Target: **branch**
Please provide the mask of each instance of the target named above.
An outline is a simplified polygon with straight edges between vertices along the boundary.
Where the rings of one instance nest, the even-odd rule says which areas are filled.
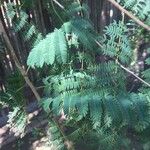
[[[4,39],[6,43],[6,45],[10,51],[13,59],[17,67],[21,73],[23,77],[27,84],[30,88],[34,94],[37,100],[39,101],[41,99],[37,91],[36,90],[36,89],[28,77],[25,70],[23,69],[15,53],[15,51],[9,39],[9,37],[8,37],[4,27],[1,18],[0,20],[0,32],[3,33]]]
[[[57,0],[53,0],[53,2],[55,2],[60,8],[64,10],[65,9],[63,5],[60,4]]]
[[[116,62],[119,66],[127,72],[134,76],[136,78],[143,83],[149,87],[150,87],[150,84],[145,81],[139,77],[135,74],[133,74],[135,73],[131,71],[118,62]]]
[[[132,19],[138,24],[149,31],[150,31],[150,26],[147,25],[140,20],[131,13],[125,9],[114,0],[107,0],[111,3],[122,12],[126,14],[126,15]]]

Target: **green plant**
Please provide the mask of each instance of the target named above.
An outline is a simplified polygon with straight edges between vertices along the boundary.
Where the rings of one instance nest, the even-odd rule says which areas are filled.
[[[118,61],[129,66],[132,59],[132,52],[128,36],[128,32],[127,28],[123,22],[118,23],[114,22],[104,29],[104,37],[101,41],[96,33],[92,25],[86,16],[82,15],[76,15],[80,10],[82,14],[84,14],[81,10],[75,9],[71,20],[68,22],[63,24],[60,29],[55,29],[53,33],[51,33],[43,40],[39,44],[33,48],[28,58],[28,65],[32,67],[42,67],[46,64],[51,64],[52,67],[57,67],[57,65],[61,65],[61,71],[56,75],[52,75],[44,80],[47,96],[51,97],[42,102],[45,110],[49,113],[50,112],[54,115],[60,115],[62,111],[65,113],[67,121],[66,126],[74,126],[74,133],[78,134],[78,136],[73,136],[78,137],[91,131],[99,133],[100,130],[104,135],[106,131],[111,135],[116,135],[120,132],[118,129],[129,126],[137,130],[143,130],[149,126],[149,95],[140,93],[129,93],[126,89],[125,77],[126,73],[118,65]],[[108,57],[106,62],[98,61],[91,59],[89,61],[85,61],[84,57],[87,58],[87,56],[95,57],[96,55]],[[68,33],[70,39],[74,37],[71,35],[76,35],[75,37],[77,42],[68,45]],[[84,134],[80,129],[84,124]],[[99,43],[101,43],[101,48],[97,48]],[[112,141],[114,137],[115,136],[110,136]],[[80,56],[80,62],[79,60],[78,53]],[[49,47],[46,43],[50,43]],[[56,52],[58,51],[63,51],[60,53]],[[36,57],[39,53],[40,57]],[[50,56],[48,60],[46,56]]]
[[[30,23],[28,23],[28,19],[29,17],[27,13],[20,7],[22,6],[16,5],[13,3],[9,3],[7,4],[6,17],[10,19],[11,19],[12,23],[12,27],[15,32],[21,32],[22,37],[26,43],[27,41],[31,48],[34,44],[35,45],[43,38],[41,33],[39,33],[39,32],[35,26],[32,22]],[[16,16],[16,11],[18,11],[18,16]]]
[[[23,137],[24,136],[25,130],[27,123],[27,116],[25,108],[26,104],[25,103],[24,95],[23,91],[24,81],[20,73],[16,72],[10,76],[9,77],[6,82],[6,91],[4,91],[0,92],[0,105],[1,107],[8,106],[10,109],[10,113],[8,114],[8,118],[9,118],[7,122],[8,122],[7,126],[11,128],[9,129],[13,131],[14,133],[15,131],[15,136],[21,135],[19,136]]]
[[[103,36],[98,35],[88,17],[89,16],[86,4],[73,3],[66,9],[62,10],[66,16],[64,21],[60,28],[55,29],[44,38],[37,43],[35,43],[29,55],[27,62],[28,66],[34,68],[41,68],[46,66],[50,66],[50,73],[47,78],[43,79],[45,87],[45,96],[41,101],[42,108],[47,112],[50,125],[49,129],[52,134],[53,143],[60,149],[64,148],[64,141],[69,140],[76,142],[85,137],[91,135],[96,135],[97,139],[99,139],[98,147],[101,147],[105,149],[115,149],[115,146],[126,145],[130,143],[128,139],[123,132],[125,132],[123,129],[131,128],[138,132],[146,130],[149,126],[150,120],[150,100],[149,84],[150,70],[144,70],[143,75],[147,84],[142,86],[142,88],[136,93],[128,91],[126,87],[127,68],[120,66],[124,65],[130,67],[133,57],[133,55],[131,39],[133,35],[129,33],[129,29],[126,25],[123,20],[118,22],[115,21],[105,28]],[[134,6],[135,15],[143,19],[143,15],[139,8],[143,8],[146,16],[148,12],[148,7],[144,8],[141,0],[137,2],[129,0],[131,1],[120,1],[122,5],[130,9],[131,6]],[[65,133],[61,127],[57,123],[54,118],[57,116],[61,115],[62,111],[66,117],[63,125],[72,130],[68,133]],[[16,27],[19,30],[25,27],[26,20],[27,16],[23,13],[24,17],[21,17]],[[27,37],[31,37],[31,33],[27,33]],[[145,61],[149,66],[149,58]],[[123,136],[124,141],[119,139]],[[13,19],[16,14],[13,13]],[[146,5],[150,2],[146,1]],[[28,31],[32,30],[32,26]]]
[[[116,0],[123,5],[123,6],[131,11],[137,16],[141,19],[144,20],[145,23],[149,24],[150,18],[150,1],[148,0]]]

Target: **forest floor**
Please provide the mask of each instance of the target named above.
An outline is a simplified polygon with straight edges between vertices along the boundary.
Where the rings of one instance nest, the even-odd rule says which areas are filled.
[[[14,141],[10,142],[10,143],[3,146],[0,150],[53,150],[48,148],[50,147],[46,146],[45,142],[46,144],[47,139],[44,132],[42,130],[46,127],[42,127],[35,130],[34,128],[33,132],[28,134],[23,138],[22,139],[18,138]]]
[[[7,126],[7,124],[4,126],[0,128],[0,150],[46,150],[48,149],[44,146],[46,141],[47,141],[46,134],[46,130],[47,122],[40,111],[38,110],[35,111],[31,113],[30,113],[28,117],[29,117],[33,120],[32,121],[28,126],[27,130],[27,134],[22,138],[21,138],[14,136],[14,132],[13,131],[11,132]]]

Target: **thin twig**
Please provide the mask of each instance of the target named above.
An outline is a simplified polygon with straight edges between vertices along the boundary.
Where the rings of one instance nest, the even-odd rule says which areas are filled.
[[[47,86],[40,86],[35,88],[38,90],[39,89],[42,89],[46,87]]]
[[[125,9],[114,0],[107,0],[111,3],[122,12],[126,14],[126,15],[132,19],[138,24],[149,31],[150,31],[150,26],[146,25],[145,23],[140,20],[130,12]]]
[[[24,85],[17,89],[15,93],[19,92],[21,90],[25,87],[26,84],[24,84]]]
[[[26,71],[26,76],[28,74],[30,67],[29,65]]]
[[[150,84],[145,81],[139,77],[135,74],[133,74],[135,73],[129,70],[121,64],[118,62],[117,63],[118,65],[127,72],[131,74],[136,78],[141,81],[141,82],[145,84],[149,87],[150,87]]]
[[[57,0],[53,0],[53,2],[55,2],[60,8],[64,10],[65,9],[63,5],[60,4]]]
[[[123,69],[127,72],[134,76],[136,78],[143,83],[149,87],[150,87],[150,84],[145,81],[138,76],[136,74],[125,67],[117,61],[115,62]],[[102,44],[100,43],[96,40],[95,41],[99,47],[103,48]]]
[[[55,8],[54,3],[53,5],[54,0],[51,0],[51,4],[54,12],[61,22],[64,23],[64,22],[60,16]]]

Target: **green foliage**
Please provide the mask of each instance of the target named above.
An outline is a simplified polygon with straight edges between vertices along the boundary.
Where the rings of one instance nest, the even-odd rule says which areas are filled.
[[[4,92],[0,92],[0,99],[1,103],[3,103],[7,105],[12,108],[16,106],[22,106],[24,103],[24,96],[23,92],[24,80],[22,76],[19,72],[17,72],[9,76],[6,82],[6,91]]]
[[[144,76],[145,81],[149,83],[150,81],[150,69],[149,68],[145,69],[142,73],[143,78]],[[143,86],[140,90],[142,92],[146,94],[149,101],[150,101],[150,92],[149,88],[144,85]],[[149,57],[148,57],[145,61],[145,62],[149,67],[150,61],[150,56],[149,56],[150,52],[150,48],[148,48],[147,51]]]
[[[122,91],[125,89],[121,87],[123,86],[122,81],[118,82],[120,79],[114,77],[120,77],[115,74],[113,76],[113,70],[116,70],[111,66],[116,65],[112,61],[107,64],[102,64],[99,66],[90,68],[87,72],[89,73],[90,69],[91,76],[85,73],[73,73],[69,75],[63,76],[48,77],[44,82],[46,84],[47,90],[52,97],[55,97],[52,99],[47,99],[44,103],[45,108],[49,113],[51,109],[55,115],[59,115],[62,109],[66,115],[68,119],[72,119],[72,114],[77,114],[73,120],[79,121],[90,116],[90,120],[92,123],[92,129],[96,129],[102,125],[100,124],[104,124],[107,126],[114,128],[117,126],[128,125],[132,126],[134,128],[141,130],[146,128],[149,124],[149,106],[148,101],[144,95],[140,94],[130,94]],[[115,89],[119,92],[120,89],[120,94],[115,96],[111,96],[110,93],[113,95],[117,93],[113,90]],[[102,123],[102,120],[105,115],[106,115],[107,116]],[[125,96],[121,95],[121,93],[126,94]],[[110,121],[107,123],[108,116]],[[103,114],[105,109],[105,114]],[[117,89],[118,86],[118,90]]]
[[[8,118],[9,118],[7,122],[8,122],[7,126],[11,129],[9,130],[15,133],[15,136],[18,136],[23,137],[25,135],[25,131],[27,123],[27,115],[25,111],[26,110],[21,109],[23,108],[15,107],[13,111],[9,113]]]
[[[149,113],[149,106],[145,96],[143,95],[131,94],[128,98],[126,94],[123,98],[123,96],[113,97],[108,95],[108,96],[103,97],[102,92],[102,91],[98,91],[96,95],[95,91],[96,92],[93,88],[93,92],[92,90],[87,90],[83,91],[83,88],[81,93],[76,93],[75,90],[67,91],[67,95],[68,95],[69,92],[69,96],[66,96],[63,95],[60,97],[53,98],[53,102],[50,98],[49,106],[53,106],[48,108],[52,109],[54,114],[57,115],[61,113],[57,111],[63,109],[68,118],[71,118],[73,112],[78,114],[78,117],[75,119],[79,121],[90,114],[90,118],[93,123],[93,127],[95,128],[101,124],[101,117],[103,113],[104,108],[106,115],[107,113],[112,121],[111,124],[116,126],[120,124],[124,125],[127,124],[133,127],[137,127],[146,128],[149,124],[149,115],[146,114]]]
[[[60,28],[63,22],[66,22],[64,21],[68,20],[68,15],[66,15],[66,11],[62,11],[62,7],[60,10],[60,8],[54,1],[50,0],[44,0],[43,2],[42,0],[44,8],[46,9],[48,13],[51,18],[53,23],[50,30],[53,31],[55,27],[56,28]],[[63,2],[63,6],[69,8],[69,7],[72,3],[72,0],[66,0],[64,1]]]
[[[63,137],[61,132],[60,132],[59,128],[55,122],[56,121],[49,121],[49,128],[47,132],[48,132],[49,139],[48,143],[49,147],[53,147],[50,149],[64,150],[64,146],[65,148],[64,144],[63,140],[64,142],[64,137]]]
[[[68,8],[68,12],[67,10],[68,16],[70,16],[71,19],[71,16],[75,16],[78,17],[80,12],[81,12],[84,17],[88,19],[89,17],[89,10],[88,6],[84,3],[83,2],[82,6],[75,2],[74,2],[71,4],[70,5]]]
[[[12,28],[13,28],[15,32],[21,32],[22,38],[23,36],[24,41],[28,41],[32,47],[33,46],[35,45],[43,38],[41,33],[39,33],[35,26],[34,27],[33,23],[29,23],[28,20],[29,17],[26,12],[21,9],[21,6],[17,5],[16,5],[13,3],[7,3],[7,8],[6,17],[10,19],[11,19],[13,25]],[[15,13],[18,12],[18,14]]]
[[[111,57],[114,57],[123,63],[130,63],[132,54],[130,43],[127,34],[127,29],[125,25],[121,22],[117,23],[115,21],[109,25],[105,30],[104,41],[104,48],[101,50],[103,50],[105,55],[107,55]]]
[[[97,49],[94,39],[98,37],[97,36],[91,23],[85,16],[84,20],[82,17],[77,16],[77,12],[81,9],[87,7],[84,5],[80,8],[76,8],[78,5],[78,7],[80,6],[76,3],[75,3],[67,10],[71,13],[72,19],[71,19],[63,24],[60,29],[55,29],[54,32],[48,34],[45,39],[42,40],[34,47],[29,55],[28,59],[27,64],[32,67],[43,67],[44,63],[48,65],[52,65],[55,62],[62,64],[61,63],[65,64],[70,57],[68,52],[67,51],[68,48],[72,48],[72,46],[74,46],[79,49],[79,43],[84,46],[87,50],[89,50],[93,51],[93,49]],[[37,57],[37,56],[41,51],[41,57]],[[72,7],[75,5],[77,6],[74,8],[74,11]]]
[[[67,59],[67,48],[65,36],[62,30],[60,29],[55,29],[55,31],[54,32],[47,35],[46,38],[39,42],[32,50],[28,58],[27,64],[32,67],[38,66],[36,67],[43,67],[44,63],[46,63],[48,65],[53,64],[56,57],[56,61],[61,64],[62,63],[66,63]],[[37,57],[39,53],[41,54],[40,57]]]
[[[126,8],[130,10],[137,16],[141,19],[145,21],[145,23],[149,24],[150,18],[150,1],[148,0],[116,0],[118,1]]]
[[[27,123],[27,117],[26,110],[24,110],[24,96],[23,92],[24,80],[21,74],[17,72],[13,74],[8,78],[6,86],[6,91],[4,92],[0,92],[0,103],[2,106],[2,107],[6,106],[10,108],[11,112],[8,115],[8,123],[7,125],[10,129],[12,131],[15,133],[15,136],[21,135],[19,136],[22,137],[24,136]]]
[[[35,44],[30,53],[27,62],[28,66],[34,68],[38,67],[41,68],[49,64],[51,74],[43,80],[45,85],[45,98],[42,99],[42,105],[45,111],[51,116],[59,116],[63,111],[66,117],[65,125],[73,129],[69,135],[65,135],[61,129],[61,128],[54,120],[50,122],[49,132],[53,134],[50,138],[57,149],[64,149],[64,142],[67,138],[77,142],[79,137],[84,137],[89,134],[96,134],[99,140],[99,147],[105,145],[106,149],[115,149],[115,146],[120,142],[123,146],[130,142],[127,139],[124,143],[119,138],[124,136],[121,130],[129,127],[138,132],[145,130],[149,127],[150,121],[150,108],[149,101],[150,97],[149,87],[142,86],[141,91],[135,93],[126,90],[126,79],[127,75],[118,64],[119,63],[130,66],[132,59],[133,52],[131,46],[130,39],[133,35],[129,33],[127,28],[123,21],[118,23],[115,21],[105,28],[103,36],[99,37],[88,17],[89,10],[85,4],[81,5],[74,3],[68,7],[68,11],[64,11],[66,16],[65,21],[61,19],[53,3],[51,3],[51,6],[56,15],[63,23],[60,28],[56,28],[53,32],[49,33],[46,37]],[[24,28],[26,32],[25,37],[26,40],[30,40],[33,35],[40,35],[32,24],[26,31],[27,15],[20,9],[20,17],[16,18],[16,14],[14,10],[14,6],[11,5],[10,10],[9,17],[16,22],[17,19],[16,31],[22,31]],[[137,1],[130,0],[126,1],[119,1],[128,9],[133,8],[133,12],[140,18],[145,19],[144,16],[149,18],[148,1],[139,0]],[[19,102],[19,105],[10,116],[9,122],[11,126],[18,126],[19,133],[25,128],[25,124],[27,120],[25,112],[20,106],[25,105]],[[149,82],[150,70],[146,69],[142,74],[146,81]],[[149,57],[146,61],[147,65],[150,65]],[[140,11],[142,7],[143,12]],[[108,143],[110,147],[106,146]]]
[[[29,66],[33,67],[37,66],[38,67],[43,67],[44,63],[48,65],[50,64],[52,65],[56,59],[57,62],[61,64],[61,63],[65,64],[67,61],[68,52],[67,54],[67,48],[73,45],[76,47],[78,47],[78,41],[82,43],[82,45],[91,50],[96,47],[95,44],[94,38],[95,36],[92,25],[86,20],[82,19],[78,18],[80,19],[74,19],[69,22],[63,24],[61,28],[59,29],[55,29],[54,32],[51,33],[46,36],[46,38],[41,41],[34,47],[29,55],[27,63]],[[36,56],[40,53],[41,52],[40,58]],[[88,36],[89,38],[86,37]]]
[[[91,23],[86,16],[78,15],[86,12],[87,9],[82,9],[75,4],[73,4],[70,8],[75,5],[74,10],[70,11],[70,14],[74,16],[67,22],[62,25],[60,29],[56,29],[51,33],[34,48],[32,50],[28,59],[28,65],[32,67],[43,67],[44,63],[48,65],[53,64],[56,59],[56,64],[63,62],[62,65],[70,66],[63,69],[62,72],[49,76],[44,80],[46,96],[48,97],[43,103],[44,110],[56,116],[61,114],[62,110],[65,114],[67,120],[66,124],[72,127],[75,127],[74,131],[67,137],[73,138],[71,137],[77,137],[86,135],[88,131],[90,132],[94,131],[98,133],[103,129],[104,129],[102,136],[109,140],[102,140],[102,143],[113,141],[119,142],[117,136],[120,136],[117,130],[129,126],[138,131],[144,130],[148,127],[150,122],[149,117],[149,100],[146,94],[138,93],[129,93],[126,89],[126,73],[115,63],[118,61],[129,65],[132,59],[132,52],[129,40],[127,27],[121,22],[117,23],[115,21],[105,28],[104,33],[103,40],[100,41]],[[101,53],[111,59],[104,63],[92,61],[86,64],[85,61],[81,55],[83,52],[91,56],[91,57]],[[66,48],[65,53],[61,56],[57,57],[57,54],[53,55],[60,47],[62,51]],[[74,64],[80,58],[82,64],[81,68]],[[61,35],[63,32],[63,36],[51,39],[56,33]],[[103,46],[99,49],[96,41],[97,39]],[[70,64],[69,59],[74,58],[71,65]],[[65,64],[61,59],[65,57]],[[47,43],[52,43],[49,47]],[[51,57],[48,59],[49,53]],[[75,49],[76,52],[71,51]],[[55,31],[61,31],[60,33]],[[82,131],[84,128],[84,134]]]

